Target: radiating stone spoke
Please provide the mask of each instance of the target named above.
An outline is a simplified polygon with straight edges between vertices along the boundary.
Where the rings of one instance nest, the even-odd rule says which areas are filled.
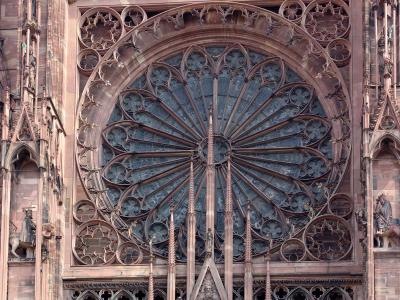
[[[246,90],[242,92],[243,96],[239,98],[231,116],[229,120],[236,120],[234,122],[237,126],[250,116],[254,115],[257,109],[263,104],[280,88],[283,81],[283,63],[274,59],[267,59],[267,60],[255,66],[250,73],[249,84],[245,86]],[[233,131],[226,128],[225,133],[231,132]]]
[[[195,139],[190,134],[190,132],[183,132],[179,130],[177,126],[173,126],[177,124],[171,124],[171,120],[164,121],[160,119],[155,115],[151,113],[145,112],[142,117],[141,115],[137,116],[137,121],[138,119],[139,124],[143,124],[152,128],[159,130],[160,130],[161,127],[165,133],[175,136],[178,136],[179,138],[183,138],[183,140],[188,142],[191,143],[195,142]]]
[[[148,80],[157,98],[172,110],[185,123],[201,135],[202,131],[198,120],[185,91],[184,85],[181,78],[179,78],[175,75],[177,71],[167,65],[163,64],[164,65],[155,65],[150,68],[148,75]],[[174,88],[178,93],[180,88],[180,96],[178,97],[173,93]]]
[[[312,98],[312,93],[307,86],[293,84],[282,87],[271,97],[267,97],[258,105],[254,107],[258,108],[251,113],[244,114],[242,117],[242,123],[230,136],[235,139],[246,134],[250,131],[262,126],[261,129],[271,127],[281,122],[288,121],[304,111],[304,110],[309,104]]]

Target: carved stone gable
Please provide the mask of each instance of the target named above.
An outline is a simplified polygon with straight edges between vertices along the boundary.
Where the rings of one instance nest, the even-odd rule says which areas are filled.
[[[35,139],[35,131],[32,124],[30,116],[26,108],[24,106],[18,120],[14,133],[13,140],[14,141],[34,141]]]
[[[197,299],[220,300],[227,300],[227,294],[216,266],[214,261],[212,257],[207,257],[203,265],[192,293],[190,299],[193,300]]]
[[[396,104],[394,104],[392,99],[390,95],[387,95],[383,93],[382,97],[376,108],[374,113],[371,117],[371,129],[380,130],[391,130],[399,128],[398,108]]]
[[[197,298],[199,300],[218,300],[222,299],[219,296],[218,291],[210,271],[209,270],[206,274],[200,289],[200,291]]]

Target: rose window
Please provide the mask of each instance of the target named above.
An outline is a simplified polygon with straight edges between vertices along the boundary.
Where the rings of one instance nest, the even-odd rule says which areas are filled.
[[[325,205],[329,196],[334,192],[339,180],[334,171],[335,156],[340,143],[332,143],[332,126],[312,86],[308,84],[282,58],[238,45],[207,45],[192,47],[154,62],[119,95],[103,134],[101,157],[103,182],[107,191],[108,206],[115,212],[113,221],[122,236],[140,245],[153,239],[155,255],[167,257],[170,206],[174,204],[177,253],[177,259],[182,261],[186,259],[188,193],[189,187],[190,163],[194,163],[195,201],[197,224],[196,254],[199,260],[205,255],[206,225],[206,169],[209,143],[208,139],[209,125],[212,117],[213,147],[213,158],[215,170],[215,259],[220,262],[223,257],[227,164],[230,159],[232,167],[233,229],[234,260],[241,261],[244,255],[246,209],[250,208],[254,255],[263,254],[268,248],[270,236],[276,246],[303,230],[308,223],[311,212],[317,214]]]

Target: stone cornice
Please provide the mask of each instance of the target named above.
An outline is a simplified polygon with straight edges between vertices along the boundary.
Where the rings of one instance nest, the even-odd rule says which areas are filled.
[[[318,279],[314,278],[289,278],[281,279],[279,278],[271,279],[271,286],[284,285],[295,286],[299,285],[304,286],[311,286],[320,285],[327,286],[350,285],[361,285],[363,280],[361,275],[355,275],[355,276],[321,278]],[[63,285],[65,289],[105,289],[103,288],[112,289],[127,289],[141,287],[147,287],[148,283],[147,278],[144,280],[136,280],[138,281],[131,280],[111,281],[98,281],[93,279],[90,281],[72,281],[74,280],[64,281]],[[166,288],[168,282],[164,279],[154,279],[155,286]],[[265,278],[255,278],[253,282],[255,286],[265,286]],[[185,286],[185,279],[181,278],[177,279],[177,286]],[[242,278],[238,278],[234,280],[235,285],[240,285],[244,283]]]
[[[204,3],[210,0],[202,0],[192,1],[180,0],[168,1],[168,3],[149,0],[143,0],[142,4],[140,1],[134,4],[142,6],[149,9],[162,7],[164,9],[169,9],[177,6],[189,4]],[[100,6],[98,5],[105,6],[103,5],[110,6],[126,6],[128,3],[121,3],[121,1],[117,1],[109,0],[109,4],[103,3],[96,4],[97,1],[79,0],[68,0],[68,4],[72,5],[76,3],[78,6],[91,7]],[[268,1],[262,0],[240,0],[236,1],[231,1],[229,2],[243,3],[257,6],[268,7],[275,7],[280,5],[284,0],[272,0]]]

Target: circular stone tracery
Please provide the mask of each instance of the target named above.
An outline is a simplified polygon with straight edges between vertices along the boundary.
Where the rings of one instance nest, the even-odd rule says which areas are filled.
[[[351,232],[348,225],[344,219],[330,215],[324,215],[326,216],[321,216],[315,219],[309,224],[304,232],[304,238],[308,252],[314,259],[332,261],[339,260],[347,256],[352,248]]]
[[[231,150],[230,142],[224,137],[221,135],[215,135],[213,138],[213,142],[214,146],[213,148],[214,152],[213,154],[214,158],[213,162],[217,165],[221,164],[221,163],[225,162],[228,157]],[[205,163],[206,161],[207,163],[208,155],[208,138],[206,138],[200,143],[199,148],[199,155]]]
[[[95,50],[102,51],[109,49],[123,34],[122,21],[119,14],[115,10],[108,8],[100,7],[91,9],[85,12],[81,17],[80,23],[79,38],[81,42],[84,46]]]
[[[302,18],[302,24],[305,29],[309,33],[324,46],[335,39],[344,37],[348,34],[350,27],[349,9],[346,3],[341,0],[313,0],[308,6]]]
[[[254,236],[253,253],[262,254],[269,248],[268,237],[272,237],[277,244],[289,238],[291,228],[299,232],[309,221],[310,206],[317,212],[326,204],[326,199],[336,188],[339,178],[332,175],[332,167],[335,163],[334,153],[341,143],[332,144],[331,124],[312,87],[308,84],[281,59],[275,56],[238,45],[208,45],[189,48],[151,65],[142,75],[137,77],[120,95],[106,127],[103,131],[102,172],[110,206],[120,213],[113,216],[121,228],[120,233],[128,240],[147,241],[153,237],[155,254],[167,256],[169,205],[176,206],[175,219],[177,242],[177,258],[185,261],[187,232],[186,221],[190,161],[194,163],[197,229],[196,254],[200,259],[205,253],[205,224],[206,164],[207,160],[210,107],[214,107],[213,127],[215,180],[215,256],[217,261],[223,259],[224,225],[224,212],[226,193],[227,159],[232,160],[232,182],[235,255],[234,260],[243,260],[245,234],[244,229],[246,204],[250,202],[252,232]]]

